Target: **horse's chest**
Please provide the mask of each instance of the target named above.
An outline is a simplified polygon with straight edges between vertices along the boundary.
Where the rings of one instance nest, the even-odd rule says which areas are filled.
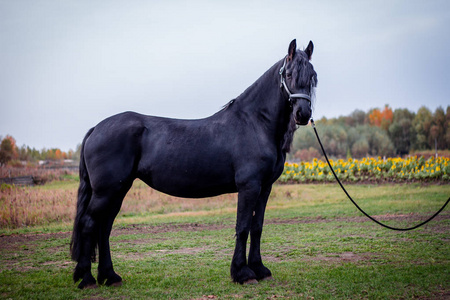
[[[281,175],[284,169],[285,157],[286,156],[280,155],[276,156],[275,158],[275,156],[271,159],[267,161],[266,173],[267,175],[267,180],[272,182],[272,183],[276,181]]]

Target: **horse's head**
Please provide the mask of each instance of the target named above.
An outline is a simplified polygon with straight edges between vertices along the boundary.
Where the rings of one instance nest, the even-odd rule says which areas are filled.
[[[311,117],[312,109],[312,103],[314,96],[314,90],[317,84],[317,75],[310,61],[313,51],[313,43],[310,41],[307,47],[304,51],[296,49],[296,41],[295,39],[289,44],[288,54],[285,59],[283,66],[280,71],[282,93],[288,98],[296,124],[301,125],[307,125]]]

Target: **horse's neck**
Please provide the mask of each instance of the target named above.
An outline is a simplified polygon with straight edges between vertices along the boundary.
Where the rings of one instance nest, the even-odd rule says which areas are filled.
[[[237,108],[247,115],[251,117],[258,127],[263,126],[267,129],[267,133],[274,136],[278,139],[282,139],[286,131],[289,120],[289,106],[286,99],[285,100],[280,91],[280,87],[279,70],[282,64],[282,60],[273,66],[254,83],[241,94],[236,100]]]

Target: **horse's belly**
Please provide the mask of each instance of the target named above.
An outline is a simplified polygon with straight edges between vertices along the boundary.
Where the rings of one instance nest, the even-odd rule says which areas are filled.
[[[179,186],[174,186],[170,187],[166,186],[151,186],[155,189],[166,194],[178,197],[187,198],[199,198],[212,197],[224,194],[236,192],[236,188],[232,186],[227,186],[207,187],[183,186],[177,185]]]
[[[173,196],[189,198],[199,198],[215,196],[223,194],[236,192],[236,185],[234,181],[234,174],[231,173],[231,170],[209,170],[198,170],[194,167],[190,168],[172,168],[168,167],[163,170],[154,170],[147,174],[142,174],[138,177],[145,182],[151,187],[162,192]]]

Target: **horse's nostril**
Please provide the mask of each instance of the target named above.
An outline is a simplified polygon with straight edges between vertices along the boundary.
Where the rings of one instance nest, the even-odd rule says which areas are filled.
[[[306,125],[308,122],[311,115],[311,111],[309,108],[305,107],[298,107],[294,114],[295,118],[295,122],[299,125]]]

